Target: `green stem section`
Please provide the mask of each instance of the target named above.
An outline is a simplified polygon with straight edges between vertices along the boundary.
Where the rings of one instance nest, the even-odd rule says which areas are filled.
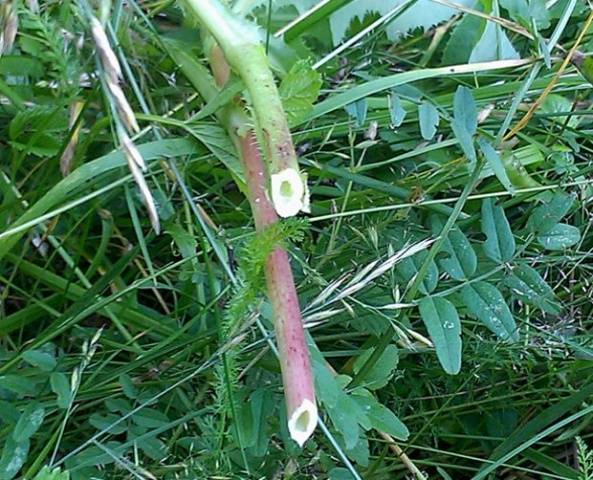
[[[267,59],[262,45],[245,45],[224,54],[227,59],[231,56],[236,61],[229,61],[232,68],[238,71],[246,85],[249,92],[257,122],[259,136],[263,138],[267,149],[266,155],[270,163],[269,167],[270,175],[291,167],[298,171],[298,163],[284,111],[274,79],[267,63]]]
[[[264,48],[260,42],[255,28],[235,16],[216,0],[184,0],[219,45],[229,66],[241,77],[248,91],[256,122],[257,138],[267,161],[267,171],[270,178],[271,198],[277,213],[282,217],[289,217],[297,214],[306,204],[307,191],[304,177],[300,175],[298,162],[284,110]]]

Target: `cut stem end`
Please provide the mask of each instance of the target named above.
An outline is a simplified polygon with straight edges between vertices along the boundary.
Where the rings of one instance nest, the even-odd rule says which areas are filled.
[[[271,192],[272,202],[277,213],[281,217],[286,218],[294,216],[308,204],[308,199],[304,199],[308,192],[305,182],[298,171],[292,168],[287,168],[277,173],[271,175]]]
[[[300,406],[295,409],[288,421],[288,427],[291,438],[295,440],[301,448],[307,440],[312,434],[318,422],[318,413],[316,405],[308,399],[304,399]]]

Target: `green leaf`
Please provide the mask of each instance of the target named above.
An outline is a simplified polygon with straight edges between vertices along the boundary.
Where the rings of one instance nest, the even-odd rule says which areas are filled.
[[[121,443],[113,441],[103,444],[103,448],[92,446],[85,449],[76,455],[75,459],[76,465],[76,470],[82,467],[85,467],[97,465],[107,465],[116,462],[113,453],[120,450]],[[104,448],[106,448],[111,450],[111,454],[107,453]]]
[[[105,405],[110,412],[126,414],[132,410],[132,405],[127,399],[121,398],[114,398],[112,397],[105,400]]]
[[[214,80],[210,74],[208,69],[199,62],[197,56],[191,52],[191,47],[187,43],[164,37],[161,37],[163,41],[162,45],[170,57],[190,83],[197,91],[209,91],[210,95],[213,99],[217,96],[218,90]]]
[[[464,14],[462,20],[455,26],[447,43],[444,49],[443,54],[442,64],[446,65],[450,65],[467,63],[474,47],[478,42],[483,32],[486,25],[486,20],[474,15],[468,14]],[[475,8],[481,10],[481,1]]]
[[[527,226],[530,231],[539,234],[550,232],[570,210],[574,202],[574,196],[561,192],[556,192],[548,202],[535,208],[529,217],[527,222]]]
[[[137,425],[148,428],[157,428],[161,427],[170,423],[169,418],[162,412],[158,410],[151,408],[144,408],[136,413],[131,417],[133,422]]]
[[[68,471],[62,472],[60,468],[51,469],[47,466],[44,466],[41,471],[39,471],[33,480],[70,480],[70,475]]]
[[[464,233],[458,228],[452,228],[449,232],[447,238],[443,244],[442,251],[448,254],[450,258],[444,259],[440,259],[440,264],[444,270],[448,272],[452,277],[458,280],[469,278],[475,273],[477,266],[477,258],[474,250]]]
[[[341,468],[337,467],[339,468],[334,468],[330,470],[328,479],[331,480],[356,480],[352,473],[348,469],[344,468]]]
[[[237,426],[233,430],[234,440],[241,443],[242,448],[253,448],[256,444],[259,430],[265,431],[267,424],[265,417],[261,418],[261,410],[266,407],[262,406],[266,400],[273,402],[272,394],[265,396],[265,389],[258,389],[245,401],[237,406],[236,417],[234,420]],[[269,405],[268,413],[274,410],[274,404]]]
[[[498,153],[491,144],[481,137],[478,140],[478,144],[482,153],[488,164],[502,185],[509,193],[513,194],[515,190],[508,176],[501,158]]]
[[[436,133],[439,120],[439,115],[435,106],[427,101],[423,101],[418,108],[418,116],[421,134],[425,140],[431,140]]]
[[[363,434],[360,434],[353,446],[348,446],[348,441],[340,434],[336,436],[339,443],[345,451],[348,457],[362,467],[367,467],[369,463],[370,452],[369,447],[369,442],[367,436]]]
[[[487,21],[485,29],[479,41],[473,49],[469,59],[469,63],[489,62],[499,60],[505,60],[518,59],[519,55],[508,38],[506,34],[500,26],[493,22]]]
[[[89,418],[89,422],[92,426],[101,431],[105,431],[111,434],[116,435],[123,433],[127,430],[127,426],[125,422],[115,423],[119,420],[120,416],[113,414],[109,414],[93,413]]]
[[[293,125],[297,124],[310,113],[317,98],[322,84],[321,76],[317,71],[312,69],[308,61],[300,60],[294,64],[288,73],[283,79],[279,88],[279,92],[290,124]]]
[[[38,430],[42,423],[45,415],[45,409],[37,402],[30,402],[25,408],[20,417],[12,433],[12,436],[16,443],[21,443],[28,439]]]
[[[511,289],[512,293],[521,300],[531,304],[550,314],[559,314],[562,308],[554,299],[554,294],[550,286],[546,283],[536,270],[526,265],[519,265],[513,269],[512,274],[508,276],[505,280],[506,285]]]
[[[457,119],[453,119],[451,123],[451,127],[456,138],[466,157],[471,165],[475,164],[476,160],[476,153],[475,148],[472,137],[467,131],[460,123]]]
[[[454,117],[451,126],[454,133],[465,155],[471,164],[474,164],[476,160],[476,153],[473,140],[473,136],[476,132],[477,128],[477,112],[474,100],[470,90],[465,87],[459,86],[455,92],[453,109],[454,111]]]
[[[454,119],[458,122],[460,126],[464,128],[471,137],[477,132],[477,110],[470,88],[459,86],[455,93],[453,107]]]
[[[29,440],[25,440],[22,442],[16,442],[12,437],[8,437],[4,445],[0,459],[0,480],[10,480],[14,478],[25,462],[27,458],[29,450]]]
[[[415,277],[428,254],[427,252],[420,252],[412,257],[408,257],[400,261],[396,266],[396,275],[401,279],[402,283],[409,284]],[[424,294],[432,293],[438,284],[439,271],[435,262],[431,261],[427,272],[419,288],[419,291]]]
[[[577,244],[581,238],[580,230],[576,227],[558,222],[552,229],[537,237],[538,242],[545,248],[549,250],[563,250]]]
[[[546,114],[550,114],[549,121],[562,125],[566,124],[568,127],[575,128],[578,126],[582,117],[577,115],[565,116],[572,112],[573,108],[573,102],[564,96],[557,94],[549,94],[544,100],[538,109],[542,116]]]
[[[274,399],[265,388],[260,388],[253,393],[249,398],[249,407],[251,411],[251,418],[252,420],[250,432],[251,432],[250,438],[246,438],[245,445],[252,448],[252,452],[255,456],[262,457],[266,454],[271,437],[267,434],[266,429],[268,425],[267,420],[269,413],[274,410]]]
[[[322,403],[334,426],[343,437],[348,450],[353,449],[357,444],[361,426],[367,431],[371,426],[366,413],[354,399],[344,391],[338,381],[342,378],[347,383],[347,377],[342,376],[334,377],[327,368],[324,357],[308,334],[307,339],[311,356],[317,399]]]
[[[459,373],[461,366],[461,353],[462,349],[461,332],[461,326],[458,314],[453,304],[444,298],[438,297],[425,297],[418,304],[421,317],[427,329],[436,350],[437,356],[444,370],[449,374],[455,374]]]
[[[527,28],[531,28],[534,23],[538,29],[547,29],[550,25],[550,17],[546,3],[544,0],[501,0],[500,4],[507,10],[511,18]]]
[[[39,78],[43,76],[44,72],[44,65],[39,60],[27,56],[11,55],[3,55],[0,59],[0,75],[4,76],[8,75],[13,76],[29,76],[35,78]]]
[[[50,377],[50,385],[52,390],[57,396],[57,404],[60,409],[66,409],[70,405],[72,394],[70,387],[70,383],[67,378],[66,375],[61,372],[53,372]]]
[[[409,436],[409,432],[407,428],[392,411],[377,401],[374,397],[370,396],[354,395],[354,398],[366,412],[372,427],[379,431],[384,432],[400,440],[406,441]]]
[[[21,110],[26,108],[25,100],[20,96],[14,88],[6,83],[0,78],[0,93],[7,97],[17,109]]]
[[[122,387],[122,389],[127,398],[132,399],[136,399],[138,396],[138,391],[132,380],[129,375],[125,374],[121,374],[119,377],[119,382]],[[183,232],[187,233],[184,229]],[[178,245],[181,250],[181,245],[180,247],[178,243]],[[182,249],[182,254],[184,253]]]
[[[184,228],[180,225],[176,223],[172,223],[166,226],[166,233],[170,234],[179,252],[183,258],[191,258],[195,257],[197,245],[197,241],[195,236],[191,234]]]
[[[33,395],[37,392],[36,383],[27,378],[19,375],[10,374],[0,376],[0,388],[6,389],[15,393],[21,396],[28,396]]]
[[[483,200],[481,209],[482,219],[481,223],[482,231],[487,237],[483,247],[485,255],[489,258],[499,263],[509,262],[513,258],[515,251],[515,241],[510,226],[503,209],[500,205],[496,205],[492,199],[488,198]]]
[[[312,350],[311,352],[312,366],[317,394],[318,399],[328,408],[335,408],[339,398],[343,393],[341,388],[336,381],[334,377],[325,364],[323,357],[319,351]],[[311,349],[311,342],[309,342],[310,347]]]
[[[345,106],[346,111],[350,117],[355,119],[355,124],[359,127],[363,125],[365,121],[367,114],[368,108],[368,104],[367,99],[363,98]]]
[[[502,294],[496,287],[489,283],[481,281],[470,283],[464,286],[461,291],[461,297],[466,307],[472,316],[480,320],[483,324],[500,338],[504,340],[517,341],[518,337],[517,327],[512,314],[508,307]]]
[[[377,361],[367,373],[364,379],[364,387],[373,390],[381,388],[387,384],[394,373],[398,363],[398,351],[396,345],[388,345]],[[358,374],[362,367],[373,353],[373,349],[368,349],[355,360],[353,367],[354,373]]]
[[[565,174],[576,174],[579,170],[575,164],[575,160],[572,148],[569,147],[562,144],[557,144],[552,146],[552,152],[549,157],[549,160],[553,163],[555,172],[560,175]]]
[[[8,401],[0,400],[0,411],[2,414],[0,417],[0,425],[5,426],[11,424],[16,424],[21,414],[14,404]]]
[[[158,462],[162,460],[166,457],[167,453],[167,447],[162,441],[155,437],[150,437],[144,436],[139,443],[140,448],[147,456],[153,460]]]
[[[53,354],[45,351],[39,350],[28,350],[22,354],[22,357],[26,362],[35,367],[37,367],[44,371],[48,372],[54,369],[56,365],[56,360]]]
[[[395,94],[390,94],[388,97],[388,101],[390,117],[390,120],[393,127],[398,127],[402,124],[407,112],[403,108],[399,96]]]
[[[31,108],[24,110],[15,115],[10,122],[8,132],[10,140],[9,142],[12,147],[19,151],[39,156],[54,155],[58,153],[61,147],[60,137],[67,128],[67,119],[62,108],[43,106],[36,106]]]
[[[453,227],[449,232],[442,245],[441,251],[447,257],[438,259],[439,266],[456,280],[464,280],[469,278],[475,273],[477,266],[477,258],[475,252],[468,239],[458,227]],[[433,215],[430,219],[433,234],[439,235],[445,225],[440,216]]]
[[[348,395],[343,393],[339,396],[335,406],[326,408],[328,414],[334,426],[344,438],[346,448],[350,450],[357,445],[360,429],[357,419],[360,419],[363,414],[367,420],[366,412]]]

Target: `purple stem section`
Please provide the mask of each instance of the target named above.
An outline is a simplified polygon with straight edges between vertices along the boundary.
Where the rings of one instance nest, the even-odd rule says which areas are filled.
[[[305,339],[299,303],[288,255],[285,249],[276,246],[266,261],[265,270],[267,289],[273,311],[276,336],[279,352],[288,417],[290,418],[297,408],[302,405],[305,399],[315,405],[315,396],[309,356]],[[248,196],[251,206],[257,231],[260,231],[277,222],[278,218],[274,208],[265,191],[266,178],[264,166],[257,146],[254,132],[250,131],[244,136],[238,138],[248,191]]]

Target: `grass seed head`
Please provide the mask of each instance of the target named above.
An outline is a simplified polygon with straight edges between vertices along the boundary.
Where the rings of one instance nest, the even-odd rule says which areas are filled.
[[[151,224],[158,236],[160,232],[160,223],[154,199],[144,177],[141,169],[145,164],[140,153],[129,137],[125,133],[120,131],[119,133],[123,151],[125,157],[136,184],[140,191],[141,197],[148,213]]]
[[[110,92],[121,120],[129,132],[138,133],[140,128],[137,122],[133,111],[122,89],[117,83],[113,83],[111,77],[106,77],[106,82],[109,92]]]
[[[2,22],[0,33],[0,55],[11,52],[18,30],[18,19],[14,5],[10,2],[6,2],[0,9],[0,18]]]
[[[120,65],[114,52],[111,47],[105,31],[102,25],[97,18],[93,16],[91,19],[91,31],[95,45],[103,67],[107,75],[109,76],[113,83],[118,83],[123,77]]]

